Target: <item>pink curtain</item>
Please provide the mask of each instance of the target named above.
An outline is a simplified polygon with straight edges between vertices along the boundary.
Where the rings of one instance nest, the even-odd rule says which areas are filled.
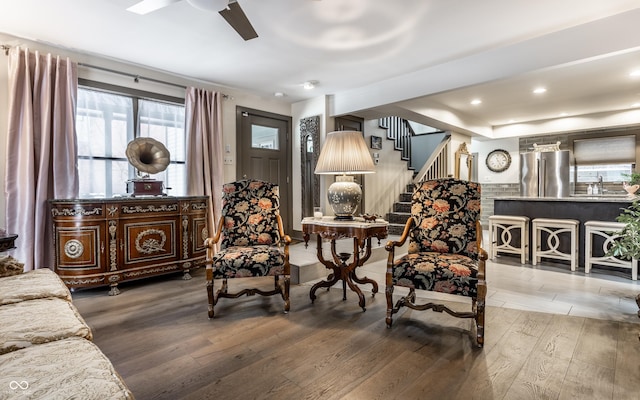
[[[190,87],[186,90],[185,112],[187,145],[186,160],[187,182],[187,195],[205,195],[209,197],[209,208],[208,223],[209,235],[212,236],[221,213],[222,186],[224,182],[223,163],[222,118],[221,93]]]
[[[74,121],[77,91],[77,65],[68,59],[14,47],[9,54],[9,95],[6,176],[5,184],[7,232],[19,234],[13,256],[25,264],[25,270],[40,268],[53,268],[54,255],[52,222],[48,200],[54,198],[75,198],[78,192],[77,151]]]

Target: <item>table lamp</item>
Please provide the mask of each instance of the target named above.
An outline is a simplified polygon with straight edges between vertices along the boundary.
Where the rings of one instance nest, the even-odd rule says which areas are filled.
[[[336,131],[328,133],[316,165],[315,173],[322,175],[338,175],[335,182],[330,185],[327,192],[328,200],[337,220],[352,220],[362,197],[362,191],[360,185],[354,182],[354,177],[346,174],[363,174],[375,172],[374,164],[366,144],[362,133],[357,131]]]

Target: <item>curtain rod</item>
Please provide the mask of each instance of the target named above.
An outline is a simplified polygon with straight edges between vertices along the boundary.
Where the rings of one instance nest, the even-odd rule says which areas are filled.
[[[138,83],[140,79],[146,80],[152,82],[172,86],[177,87],[182,89],[186,89],[186,86],[174,83],[156,79],[142,76],[140,75],[124,72],[104,67],[83,63],[78,63],[78,66],[94,69],[130,77],[134,79],[134,82]],[[6,56],[8,55],[11,45],[2,44],[0,46],[0,50],[4,50]],[[222,93],[222,98],[229,99],[230,97],[229,95]]]
[[[134,80],[134,82],[138,83],[140,79],[146,80],[152,82],[163,84],[176,87],[183,89],[186,89],[186,86],[181,85],[170,82],[160,80],[152,78],[142,76],[135,74],[120,71],[112,69],[94,65],[83,63],[78,63],[78,66],[80,66],[112,73],[132,77]]]
[[[104,67],[83,63],[78,63],[78,66],[99,70],[120,75],[127,76],[134,78],[134,82],[138,83],[140,79],[146,80],[152,82],[172,86],[177,87],[182,89],[186,89],[186,86],[170,82],[147,77],[141,76],[141,75],[124,72]],[[230,97],[228,94],[221,93],[223,99],[229,99]]]

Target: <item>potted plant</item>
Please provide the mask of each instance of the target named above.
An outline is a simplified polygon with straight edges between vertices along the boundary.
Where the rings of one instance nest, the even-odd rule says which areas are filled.
[[[640,259],[640,201],[636,200],[628,207],[622,210],[621,214],[616,219],[617,221],[626,224],[621,232],[619,237],[615,240],[606,255],[629,260],[630,259]],[[635,301],[640,309],[640,294],[637,294]],[[638,317],[640,317],[640,311],[638,311]],[[640,333],[638,337],[640,340]]]
[[[623,182],[623,187],[625,191],[629,194],[632,198],[640,188],[640,173],[633,172],[630,174],[622,174],[624,177],[629,179],[629,182]]]
[[[631,185],[640,184],[640,173],[636,172],[632,172],[631,174],[621,174],[625,177],[629,179],[628,185],[633,186]]]
[[[640,201],[636,200],[628,207],[622,210],[621,214],[615,219],[619,222],[626,224],[620,234],[620,237],[613,242],[608,254],[623,259],[640,259]]]

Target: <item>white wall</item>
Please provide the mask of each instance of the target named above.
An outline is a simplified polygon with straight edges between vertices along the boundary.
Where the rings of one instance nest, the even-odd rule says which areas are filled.
[[[0,43],[12,46],[17,45],[42,52],[65,57],[70,57],[73,61],[138,75],[184,86],[192,86],[221,92],[229,96],[228,100],[223,100],[222,108],[223,114],[223,139],[224,145],[230,145],[234,164],[225,166],[224,175],[227,182],[236,179],[236,105],[275,113],[287,116],[291,116],[291,104],[275,98],[265,98],[231,88],[224,87],[210,83],[168,74],[155,70],[100,57],[76,52],[69,50],[27,40],[0,33]],[[0,183],[3,192],[0,198],[0,228],[6,227],[5,209],[6,201],[4,190],[6,165],[6,154],[8,118],[8,57],[0,55],[5,60],[0,60]],[[169,85],[156,83],[141,79],[136,83],[129,77],[85,67],[78,67],[78,76],[81,78],[178,97],[184,98],[184,89]],[[298,151],[294,146],[294,154]]]
[[[472,139],[470,151],[478,154],[478,179],[479,183],[489,183],[493,184],[504,183],[519,183],[520,162],[519,153],[519,138],[506,138],[508,139],[484,140]],[[507,170],[499,173],[494,172],[488,169],[486,165],[486,157],[492,150],[501,149],[508,151],[511,156],[511,164]]]

